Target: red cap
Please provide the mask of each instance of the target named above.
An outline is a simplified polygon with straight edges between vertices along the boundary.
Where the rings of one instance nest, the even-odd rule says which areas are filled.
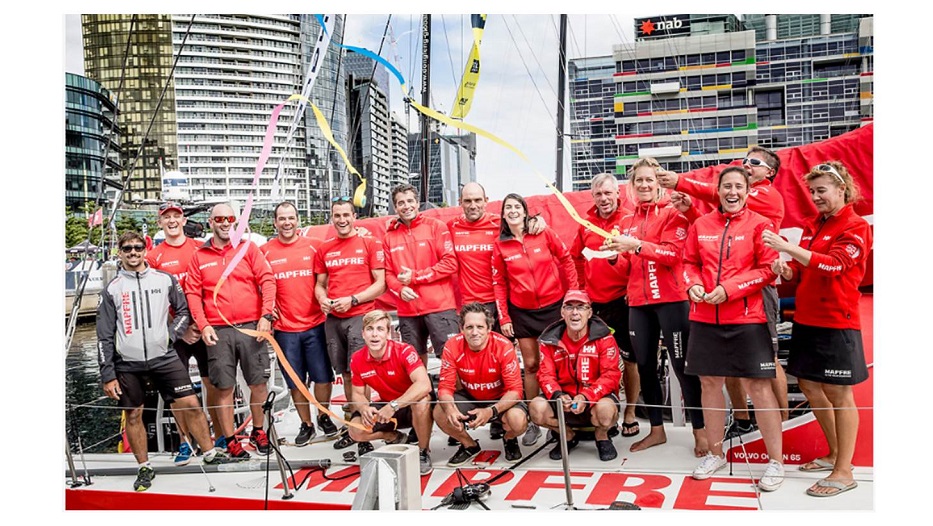
[[[591,300],[585,291],[572,289],[566,293],[562,304],[566,304],[570,302],[578,302],[587,304],[591,304]]]
[[[159,216],[163,215],[167,212],[173,210],[178,212],[184,216],[184,212],[180,205],[174,202],[169,201],[162,204],[159,208]]]

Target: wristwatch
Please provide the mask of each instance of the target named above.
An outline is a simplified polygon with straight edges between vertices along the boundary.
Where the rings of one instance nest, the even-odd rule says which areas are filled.
[[[398,400],[394,400],[390,402],[389,405],[393,410],[395,412],[397,412],[399,409],[399,403],[396,401]]]
[[[359,301],[357,297],[355,295],[351,295],[351,306],[355,306],[359,305]]]
[[[495,419],[499,416],[499,412],[496,406],[492,405],[490,408],[492,412],[491,420]]]
[[[265,314],[261,316],[272,324],[274,320],[274,318],[272,314],[271,314]]]

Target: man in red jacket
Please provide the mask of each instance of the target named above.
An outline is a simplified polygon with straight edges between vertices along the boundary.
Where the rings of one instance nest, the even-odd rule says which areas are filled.
[[[626,400],[621,433],[625,437],[638,436],[639,425],[634,414],[639,395],[640,381],[629,331],[629,311],[626,294],[629,277],[629,259],[619,257],[617,252],[603,249],[605,238],[580,225],[571,251],[580,284],[592,300],[592,315],[599,317],[611,327],[624,364],[622,379]],[[612,173],[602,173],[592,177],[591,188],[594,204],[585,217],[593,224],[608,232],[621,232],[621,220],[629,211],[622,206],[618,181]]]
[[[596,445],[600,461],[609,461],[617,458],[617,452],[608,435],[609,428],[617,423],[620,405],[617,395],[621,374],[618,364],[618,347],[607,325],[598,318],[593,318],[590,298],[582,290],[570,290],[566,293],[561,310],[561,320],[550,325],[540,337],[541,360],[537,376],[543,395],[532,399],[530,407],[531,419],[540,426],[559,432],[556,410],[563,410],[565,417],[568,452],[580,443],[571,427],[595,427]],[[553,460],[561,460],[562,454],[559,443],[548,455]]]
[[[231,205],[219,204],[213,207],[208,221],[213,234],[192,256],[187,272],[185,291],[192,317],[200,330],[209,354],[209,376],[217,391],[219,427],[226,438],[228,451],[232,457],[241,458],[250,456],[234,437],[234,389],[236,381],[236,368],[238,363],[249,388],[253,430],[249,441],[261,455],[269,454],[268,437],[263,429],[264,415],[261,407],[267,396],[267,383],[271,373],[271,364],[266,345],[261,338],[249,336],[239,331],[241,327],[268,333],[271,329],[276,291],[275,280],[270,265],[255,244],[244,238],[236,248],[231,244],[230,233],[237,220]],[[218,284],[227,267],[242,250],[244,254],[222,284]]]
[[[504,430],[503,440],[506,460],[513,463],[523,457],[516,437],[526,430],[528,422],[527,407],[521,400],[523,387],[517,355],[513,343],[500,334],[489,331],[494,318],[483,304],[474,302],[466,304],[461,311],[462,333],[448,340],[443,350],[438,392],[439,403],[434,410],[434,420],[442,430],[461,444],[447,464],[453,467],[463,465],[481,451],[480,444],[467,433],[467,428],[475,429],[493,421],[501,422]]]
[[[383,243],[385,257],[386,281],[389,290],[398,297],[397,308],[399,328],[403,341],[412,345],[421,357],[424,364],[427,365],[427,342],[429,337],[436,355],[440,355],[446,340],[459,332],[452,277],[458,270],[457,260],[448,228],[439,220],[419,214],[419,199],[415,188],[407,183],[393,187],[392,198],[398,217],[388,222]]]
[[[781,160],[775,152],[759,146],[752,146],[748,151],[742,163],[749,175],[749,190],[746,205],[749,209],[771,220],[775,229],[780,230],[785,211],[783,197],[772,184],[781,166]],[[719,207],[719,197],[715,184],[695,180],[670,171],[659,172],[659,182],[662,186],[704,201],[714,208]],[[746,394],[737,378],[728,378],[725,383],[734,411],[734,418],[726,433],[726,439],[754,431],[757,427],[749,414]],[[780,306],[776,286],[770,285],[762,290],[774,353],[778,352],[778,338],[776,326],[780,319]],[[771,383],[772,391],[775,395],[782,410],[782,419],[786,420],[789,416],[788,409],[787,381],[785,371],[775,356],[776,376]],[[696,213],[688,213],[692,223],[696,218]]]

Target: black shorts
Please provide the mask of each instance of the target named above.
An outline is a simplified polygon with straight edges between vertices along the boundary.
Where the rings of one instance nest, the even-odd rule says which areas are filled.
[[[393,417],[397,420],[395,429],[411,428],[413,424],[413,420],[411,406],[400,407]],[[378,410],[388,405],[388,401],[382,401],[378,402],[370,402],[370,405]],[[351,421],[357,418],[362,418],[359,411],[354,410],[350,419]],[[432,403],[437,400],[436,393],[432,390],[429,394]],[[384,430],[377,424],[373,429],[374,432]]]
[[[688,341],[685,368],[685,373],[700,376],[714,376],[748,378],[776,378],[775,356],[766,323],[752,324],[737,324],[719,325],[690,321],[690,337]]]
[[[836,385],[854,385],[862,382],[868,378],[868,372],[864,354],[861,331],[852,329],[840,329],[816,327],[794,323],[787,366],[787,373],[801,379]]]
[[[593,427],[592,420],[592,409],[596,403],[587,403],[585,408],[581,413],[577,414],[566,412],[564,414],[565,423],[568,427],[581,428]],[[612,400],[616,407],[618,414],[623,410],[622,405],[618,397],[615,393],[611,393],[601,398],[608,398]],[[562,409],[559,402],[556,399],[549,402],[549,406],[554,417],[557,418],[557,411]],[[536,398],[544,399],[543,395]]]
[[[154,388],[158,390],[166,405],[171,405],[176,399],[196,395],[188,371],[178,360],[169,360],[160,365],[141,372],[116,371],[116,376],[122,392],[119,402],[119,406],[125,409],[132,409],[145,405],[145,392]]]
[[[453,393],[456,408],[463,414],[467,414],[469,410],[480,408],[486,408],[496,403],[498,400],[479,401],[472,397],[469,393],[464,390],[458,390]],[[490,422],[495,421],[500,422],[503,415],[507,412],[515,408],[524,412],[526,417],[529,413],[527,405],[524,401],[518,401],[515,405],[506,411],[499,414],[498,417],[491,419]]]
[[[195,357],[200,377],[209,377],[208,358],[206,345],[203,340],[199,338],[194,344],[189,344],[180,339],[175,341],[174,346],[179,359],[187,371],[191,356]]]
[[[255,330],[257,323],[253,321],[233,326],[215,328],[219,342],[208,351],[209,365],[209,376],[212,383],[220,389],[232,388],[236,383],[236,366],[239,365],[247,385],[259,385],[267,382],[271,374],[271,362],[266,341],[257,341],[256,337],[239,332],[238,328],[250,329]]]
[[[483,304],[489,311],[492,315],[494,321],[491,330],[495,332],[501,333],[501,327],[500,325],[497,306],[495,302],[491,302],[489,303],[485,303]]]
[[[342,318],[328,314],[324,325],[327,351],[331,366],[337,374],[350,374],[349,364],[352,354],[363,348],[366,344],[362,334],[363,327],[362,322],[363,315],[355,316],[348,318]]]
[[[620,354],[623,359],[634,363],[635,357],[632,342],[629,331],[629,309],[626,296],[621,297],[606,303],[592,303],[593,315],[598,317],[604,321],[613,331],[613,336],[620,350]]]
[[[561,319],[561,311],[562,299],[554,304],[538,309],[524,309],[517,307],[508,301],[508,312],[512,322],[514,336],[519,339],[526,338],[538,338],[549,325]]]
[[[403,342],[407,343],[413,346],[419,355],[427,354],[427,341],[430,339],[435,356],[440,357],[447,340],[460,332],[459,321],[456,310],[451,309],[447,310],[418,316],[398,317],[398,328]]]

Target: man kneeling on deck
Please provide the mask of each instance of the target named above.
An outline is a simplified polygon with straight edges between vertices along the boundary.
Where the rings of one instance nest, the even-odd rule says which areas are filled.
[[[384,310],[373,310],[362,317],[364,345],[361,350],[353,353],[350,363],[352,381],[351,404],[353,408],[351,422],[374,428],[369,432],[348,425],[350,437],[361,445],[375,439],[385,440],[387,444],[401,444],[406,442],[406,435],[397,430],[401,428],[414,428],[417,434],[420,453],[420,474],[425,475],[434,471],[429,452],[429,444],[433,422],[431,413],[432,387],[427,371],[414,347],[405,343],[389,340],[390,318]],[[367,394],[366,386],[379,393],[381,399],[391,401],[371,402]],[[361,455],[369,452],[360,448]]]
[[[206,418],[193,388],[187,369],[178,358],[172,343],[184,334],[191,320],[184,292],[175,277],[167,272],[149,268],[145,259],[147,250],[144,238],[138,233],[130,231],[120,236],[118,244],[121,269],[102,291],[96,317],[99,368],[104,392],[126,411],[126,437],[139,466],[134,489],[143,492],[150,487],[155,474],[148,457],[146,428],[142,418],[146,385],[149,381],[157,388],[167,405],[171,405],[179,417],[184,419],[186,428],[203,450],[205,463],[227,462],[231,460],[224,451],[211,448],[212,442]],[[169,322],[170,307],[175,317]]]
[[[578,445],[579,441],[571,427],[594,427],[597,450],[601,461],[609,461],[617,458],[617,451],[608,436],[608,430],[617,423],[620,403],[615,394],[618,390],[621,377],[618,348],[609,328],[600,318],[592,316],[591,302],[585,291],[570,290],[566,293],[561,310],[562,319],[548,326],[539,338],[541,359],[537,377],[544,395],[531,400],[530,411],[532,421],[555,432],[559,432],[556,410],[558,403],[565,414],[566,431],[568,452]],[[553,460],[561,460],[562,454],[559,443],[548,455]]]
[[[439,404],[434,408],[434,419],[443,432],[460,442],[460,446],[448,462],[448,466],[461,466],[481,452],[480,444],[467,433],[466,428],[477,428],[491,422],[501,422],[504,430],[503,441],[506,461],[515,462],[523,457],[516,437],[525,432],[528,424],[527,406],[520,400],[523,387],[518,361],[514,346],[507,338],[490,330],[494,320],[492,313],[482,303],[469,303],[462,308],[460,315],[461,333],[449,339],[444,346],[438,389]],[[458,378],[463,389],[455,390]]]

